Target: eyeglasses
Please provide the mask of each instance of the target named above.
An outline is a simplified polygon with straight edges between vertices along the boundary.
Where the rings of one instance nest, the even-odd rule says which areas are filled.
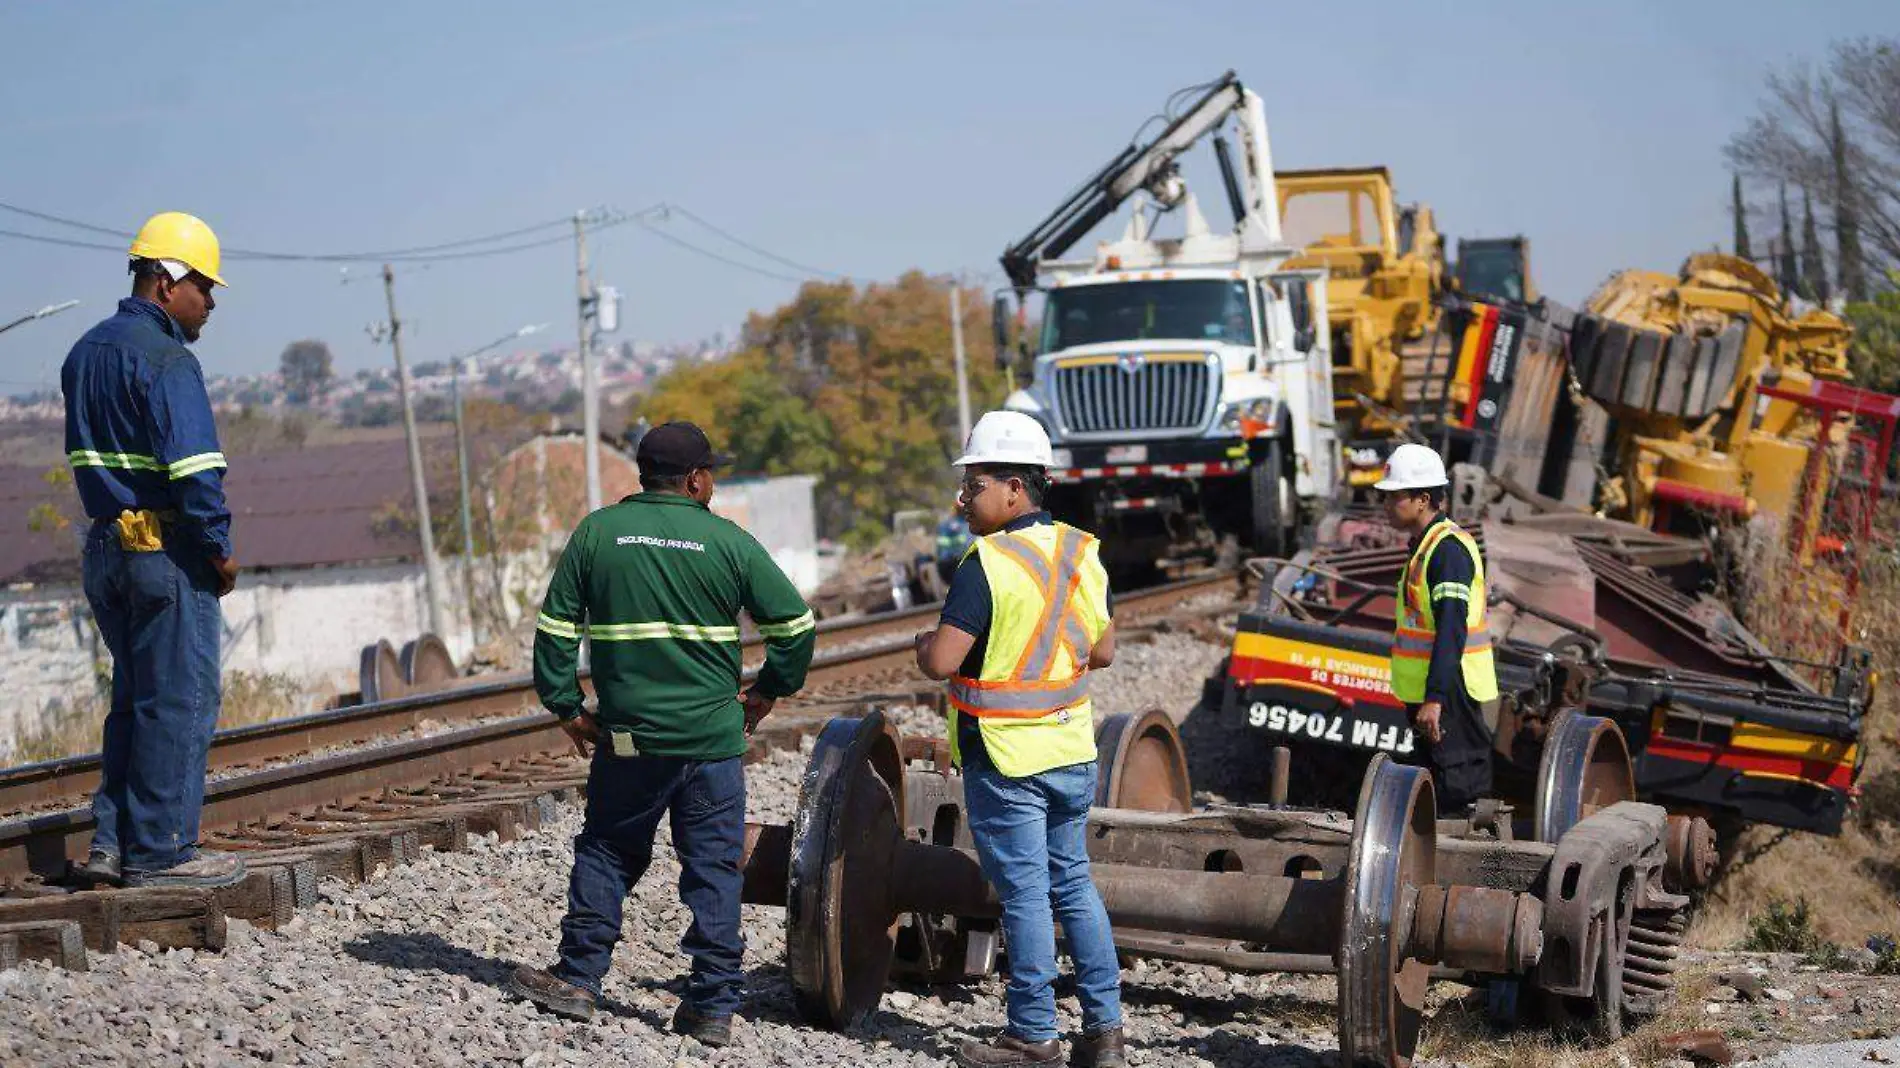
[[[960,496],[967,501],[976,498],[989,488],[997,480],[979,476],[963,480],[960,485]]]

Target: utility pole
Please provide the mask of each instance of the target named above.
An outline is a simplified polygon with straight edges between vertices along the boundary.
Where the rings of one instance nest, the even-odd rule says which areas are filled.
[[[966,359],[962,325],[960,283],[953,281],[951,292],[951,313],[960,435],[959,442],[967,442],[972,426]]]
[[[444,599],[445,584],[435,547],[424,470],[411,393],[411,382],[402,351],[401,326],[395,303],[393,269],[385,263],[383,272],[389,316],[388,329],[397,369],[399,394],[406,436],[414,502],[418,519],[425,578],[429,631],[443,637],[447,619]]]
[[[596,296],[589,275],[585,236],[586,212],[576,212],[574,219],[577,282],[579,355],[582,369],[583,440],[587,510],[591,512],[603,506],[598,449],[599,428],[598,398],[599,386],[590,337],[590,327]]]
[[[474,566],[469,477],[469,461],[460,383],[463,368],[461,357],[451,361],[452,376],[451,388],[457,451],[460,498],[459,502],[464,596],[468,610],[471,645],[480,645],[482,638],[478,628],[474,584]]]

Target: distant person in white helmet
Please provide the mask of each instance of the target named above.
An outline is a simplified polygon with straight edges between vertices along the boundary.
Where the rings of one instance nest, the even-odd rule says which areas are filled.
[[[1487,723],[1485,704],[1498,698],[1494,660],[1486,620],[1486,586],[1482,558],[1476,541],[1445,514],[1449,482],[1441,456],[1426,446],[1407,443],[1396,447],[1386,462],[1383,479],[1376,484],[1389,523],[1410,536],[1408,561],[1401,576],[1390,669],[1392,692],[1407,708],[1434,778],[1441,812],[1456,813],[1488,793],[1492,786],[1492,729]]]
[[[983,870],[998,892],[1008,950],[1007,1027],[991,1041],[963,1043],[957,1061],[968,1068],[1051,1066],[1063,1063],[1053,985],[1058,971],[1054,921],[1059,918],[1075,970],[1082,1029],[1067,1063],[1078,1068],[1125,1066],[1117,956],[1107,915],[1090,875],[1085,831],[1097,784],[1096,750],[1087,675],[1112,663],[1115,643],[1107,578],[1094,536],[1053,520],[1043,505],[1054,455],[1047,434],[1037,420],[1020,412],[992,411],[977,422],[956,465],[964,469],[959,500],[974,539],[952,577],[938,627],[917,637],[918,667],[932,679],[949,679],[951,760],[964,770],[968,822]]]

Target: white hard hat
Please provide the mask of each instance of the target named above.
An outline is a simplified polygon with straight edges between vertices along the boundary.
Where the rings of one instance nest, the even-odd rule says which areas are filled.
[[[1447,486],[1449,482],[1443,461],[1437,452],[1423,445],[1404,442],[1395,448],[1385,463],[1384,476],[1373,488],[1381,491],[1426,489]]]
[[[998,410],[985,413],[972,428],[962,456],[954,462],[955,466],[978,464],[1007,464],[1047,468],[1054,465],[1053,450],[1047,433],[1036,419],[1022,412]]]

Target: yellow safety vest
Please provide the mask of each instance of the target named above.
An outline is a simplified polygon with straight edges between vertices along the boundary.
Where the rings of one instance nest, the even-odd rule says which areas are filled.
[[[1088,656],[1109,625],[1106,573],[1099,560],[1097,539],[1059,522],[976,538],[968,551],[979,554],[993,607],[981,672],[977,679],[955,674],[949,681],[949,738],[952,760],[960,766],[957,714],[976,717],[988,759],[1004,776],[1021,777],[1096,759],[1091,705],[1086,689]]]
[[[1475,567],[1474,579],[1467,593],[1467,637],[1460,663],[1466,691],[1473,701],[1484,702],[1498,697],[1494,658],[1486,623],[1486,587],[1483,560],[1475,540],[1450,521],[1436,523],[1421,540],[1402,573],[1398,591],[1398,612],[1390,665],[1392,692],[1400,701],[1413,704],[1424,702],[1435,631],[1431,589],[1427,588],[1427,573],[1432,553],[1448,538],[1456,539],[1469,551]]]

